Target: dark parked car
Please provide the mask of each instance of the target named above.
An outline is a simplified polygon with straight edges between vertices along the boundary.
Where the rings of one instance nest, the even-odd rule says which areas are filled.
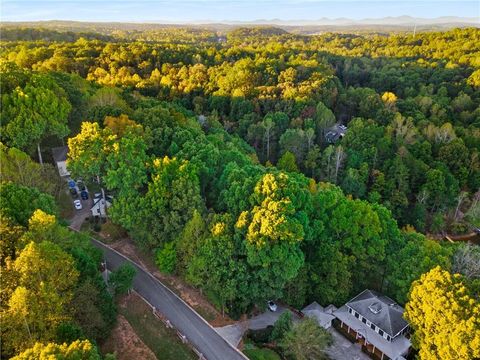
[[[74,188],[70,188],[69,190],[72,197],[74,198],[78,198],[78,193],[76,189]]]
[[[69,180],[68,183],[69,188],[75,188],[76,186],[76,185],[75,181],[71,180]]]
[[[87,200],[89,197],[88,192],[84,190],[85,191],[81,191],[80,196],[81,194],[81,198],[84,200]]]
[[[86,188],[85,184],[81,181],[77,181],[76,185],[77,185],[80,191],[82,191],[86,190]]]

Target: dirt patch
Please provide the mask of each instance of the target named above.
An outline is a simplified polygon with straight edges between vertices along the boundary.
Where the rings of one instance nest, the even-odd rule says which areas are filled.
[[[102,346],[102,353],[111,353],[115,354],[117,360],[134,360],[138,359],[153,360],[157,359],[153,352],[149,349],[137,335],[129,323],[122,315],[118,315],[117,319],[117,323],[109,338]]]
[[[119,306],[119,313],[123,315],[137,335],[150,350],[151,350],[158,360],[195,360],[197,357],[188,345],[183,343],[179,338],[175,330],[167,327],[159,318],[152,313],[152,310],[143,299],[133,292],[120,301]]]
[[[226,315],[223,318],[222,315],[207,299],[199,290],[190,286],[178,276],[163,274],[159,272],[155,264],[152,256],[143,252],[135,246],[132,240],[128,238],[110,244],[111,247],[133,260],[145,268],[166,285],[193,308],[214,327],[219,327],[236,323]]]

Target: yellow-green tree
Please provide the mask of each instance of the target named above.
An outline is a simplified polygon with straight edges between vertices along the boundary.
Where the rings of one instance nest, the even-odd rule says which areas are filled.
[[[110,116],[106,116],[104,120],[104,126],[110,129],[112,133],[121,138],[128,130],[137,134],[142,134],[143,130],[142,126],[138,124],[133,120],[129,119],[128,115],[123,114],[118,117]]]
[[[422,360],[464,360],[480,358],[480,303],[470,292],[461,275],[457,274],[453,275],[437,266],[429,272],[422,275],[420,279],[413,283],[409,297],[409,301],[406,305],[405,317],[415,331],[412,339],[414,347],[419,350],[419,355]]]
[[[75,360],[100,360],[100,357],[95,346],[87,340],[78,340],[68,344],[63,344],[61,345],[53,343],[44,344],[40,343],[36,343],[33,347],[28,349],[11,359],[14,360],[31,360],[52,359]]]
[[[67,166],[74,176],[80,176],[85,178],[98,177],[104,176],[107,163],[106,158],[111,148],[112,142],[115,138],[108,129],[101,129],[98,123],[88,122],[83,122],[81,126],[81,132],[75,137],[69,138],[68,143],[69,149],[67,162]]]
[[[49,341],[55,337],[56,328],[61,322],[70,320],[71,316],[68,314],[67,307],[73,296],[73,291],[78,279],[78,275],[73,258],[62,250],[59,246],[50,242],[45,241],[40,243],[30,242],[21,252],[13,264],[13,269],[17,275],[17,285],[10,298],[2,318],[3,345],[6,350],[13,350],[14,352],[25,349],[31,346],[37,341]]]

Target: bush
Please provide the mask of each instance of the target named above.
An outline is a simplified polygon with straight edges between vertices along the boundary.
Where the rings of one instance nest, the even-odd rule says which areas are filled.
[[[275,323],[271,334],[270,340],[273,341],[278,341],[282,340],[285,334],[286,333],[291,330],[292,326],[292,316],[290,312],[288,311],[284,311],[286,312],[282,313]]]
[[[244,351],[245,355],[251,360],[279,360],[281,359],[279,355],[274,351],[269,349],[263,348],[261,349],[256,348],[252,349],[249,349]]]
[[[258,344],[268,343],[270,340],[274,326],[269,326],[263,329],[255,330],[248,330],[246,336],[250,339],[255,343]]]
[[[157,251],[156,258],[156,264],[161,271],[167,273],[173,273],[176,267],[176,250],[173,242],[165,244],[162,250]]]
[[[84,338],[82,329],[76,324],[69,322],[64,322],[59,325],[56,330],[56,341],[59,343],[70,343],[78,339]]]
[[[114,224],[110,221],[105,222],[101,227],[102,234],[103,232],[110,240],[115,241],[119,240],[126,237],[127,235],[126,231],[120,226],[116,224]]]
[[[124,263],[116,270],[111,274],[109,281],[113,287],[116,295],[121,295],[126,293],[132,288],[133,280],[136,274],[136,270],[132,264],[128,263]]]

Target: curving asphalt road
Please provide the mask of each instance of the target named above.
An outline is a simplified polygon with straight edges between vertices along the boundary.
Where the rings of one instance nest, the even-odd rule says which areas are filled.
[[[114,270],[124,263],[129,262],[136,268],[137,274],[133,283],[133,288],[171,322],[173,326],[186,336],[187,340],[193,344],[197,350],[199,350],[207,360],[248,360],[248,358],[222,338],[205,320],[181,299],[152,275],[134,262],[99,241],[92,239],[93,245],[102,250],[109,269]]]

